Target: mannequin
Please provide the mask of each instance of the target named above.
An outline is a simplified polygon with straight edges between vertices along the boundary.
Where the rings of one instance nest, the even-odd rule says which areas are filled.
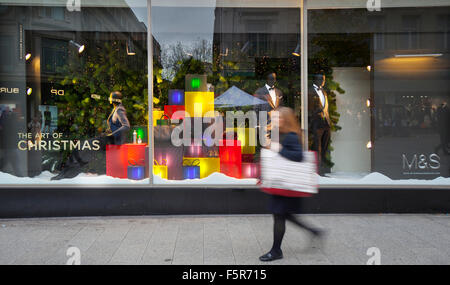
[[[283,96],[282,91],[275,87],[277,82],[276,73],[271,72],[267,73],[266,82],[264,86],[256,90],[254,96],[262,100],[267,102],[267,104],[260,105],[258,111],[265,111],[269,112],[278,107],[283,105]]]
[[[255,91],[254,97],[267,102],[267,104],[256,105],[255,110],[257,113],[258,127],[260,127],[259,116],[259,112],[263,111],[267,112],[267,131],[268,129],[267,138],[271,137],[270,132],[271,134],[271,112],[278,107],[283,105],[283,96],[282,91],[275,87],[277,80],[276,73],[271,72],[267,74],[266,79],[265,85]]]
[[[313,143],[311,149],[318,152],[319,160],[320,172],[324,172],[322,168],[325,160],[329,145],[330,137],[330,131],[332,124],[328,110],[328,100],[327,95],[323,87],[325,86],[326,78],[324,74],[317,74],[313,76],[312,83],[309,88],[308,97],[308,106],[309,132],[313,139]]]
[[[98,140],[100,147],[99,151],[106,151],[106,145],[120,145],[125,143],[130,126],[126,113],[125,107],[121,104],[123,95],[119,91],[115,91],[110,94],[109,99],[110,104],[114,106],[107,120],[108,127],[105,133],[101,134],[100,136],[89,140],[89,141]],[[91,151],[82,151],[74,150],[69,157],[68,163],[57,176],[51,178],[51,180],[58,180],[66,178],[72,178],[77,176],[81,172],[81,168],[89,162],[83,160],[80,154],[86,154]],[[93,157],[90,155],[83,155],[83,157]]]
[[[127,134],[130,129],[130,125],[126,115],[126,111],[122,103],[122,95],[119,91],[115,91],[110,94],[109,101],[114,107],[112,111],[107,120],[108,128],[106,132],[106,136],[108,137],[110,144],[120,145],[126,143]]]

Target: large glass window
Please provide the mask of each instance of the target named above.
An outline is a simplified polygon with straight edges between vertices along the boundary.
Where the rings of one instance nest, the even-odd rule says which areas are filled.
[[[240,184],[255,185],[259,176],[258,158],[268,113],[278,106],[283,105],[295,108],[297,116],[301,118],[300,53],[300,1],[184,1],[151,1],[152,33],[157,52],[153,57],[153,95],[154,171],[156,184],[172,183],[191,184]]]
[[[56,1],[0,1],[0,183],[24,184],[84,184],[148,183],[148,132],[147,1],[108,0],[104,1]]]
[[[341,6],[333,1],[308,1],[308,80],[309,144],[311,149],[318,151],[320,159],[321,184],[403,184],[410,185],[427,184],[450,185],[450,138],[449,134],[450,128],[450,58],[448,40],[448,21],[450,14],[450,6],[442,1],[392,1],[385,6],[374,6],[384,1],[374,1],[368,6],[352,1]]]

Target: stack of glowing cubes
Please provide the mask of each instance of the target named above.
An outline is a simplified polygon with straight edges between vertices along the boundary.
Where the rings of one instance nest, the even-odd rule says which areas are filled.
[[[190,74],[185,76],[185,90],[184,97],[186,116],[190,116],[190,119],[193,124],[198,119],[200,120],[204,117],[214,117],[214,92],[209,92],[207,89],[207,75]],[[220,161],[219,157],[206,157],[205,145],[201,144],[193,145],[185,147],[185,154],[183,161],[189,165],[195,162],[197,167],[199,165],[200,178],[204,178],[216,172],[220,172]],[[203,138],[196,138],[202,143]],[[191,127],[194,127],[192,123]]]
[[[199,75],[191,74],[185,76],[185,110],[187,114],[192,117],[196,117],[213,116],[214,110],[214,92],[207,91],[207,79],[206,75]],[[213,111],[209,114],[207,113]]]

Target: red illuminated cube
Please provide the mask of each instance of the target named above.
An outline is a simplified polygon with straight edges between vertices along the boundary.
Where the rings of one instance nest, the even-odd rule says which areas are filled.
[[[165,105],[164,108],[164,114],[168,116],[171,119],[183,119],[184,121],[185,115],[185,106],[183,105]],[[183,112],[174,116],[174,113],[178,111],[182,111]]]
[[[117,178],[127,178],[127,173],[128,161],[126,145],[106,145],[106,175]]]
[[[220,166],[220,171],[228,176],[237,178],[241,178],[242,174],[242,164],[241,145],[240,141],[236,140],[221,140],[219,148]]]

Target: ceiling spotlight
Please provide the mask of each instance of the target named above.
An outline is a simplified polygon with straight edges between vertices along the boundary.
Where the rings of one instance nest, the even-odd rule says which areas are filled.
[[[134,56],[136,53],[134,47],[133,40],[132,42],[131,37],[129,37],[126,44],[127,54],[127,55],[132,56]]]
[[[240,51],[242,52],[240,53],[244,53],[247,52],[248,48],[249,50],[250,43],[248,40],[243,46]]]
[[[78,49],[78,53],[80,54],[84,51],[85,47],[85,45],[80,45],[79,43],[75,42],[72,40],[70,40],[69,43],[73,45]]]
[[[27,94],[28,96],[32,94],[32,89],[33,88],[29,87],[27,89]]]
[[[439,57],[444,55],[441,53],[436,53],[434,54],[396,54],[395,57],[398,58],[406,58],[423,57]]]
[[[371,70],[371,66],[369,65],[365,68],[368,69],[366,70],[370,72]]]
[[[28,61],[31,57],[31,53],[28,53],[25,55],[25,59]]]
[[[299,57],[300,55],[300,43],[298,43],[294,51],[293,53],[292,51],[292,55]]]

